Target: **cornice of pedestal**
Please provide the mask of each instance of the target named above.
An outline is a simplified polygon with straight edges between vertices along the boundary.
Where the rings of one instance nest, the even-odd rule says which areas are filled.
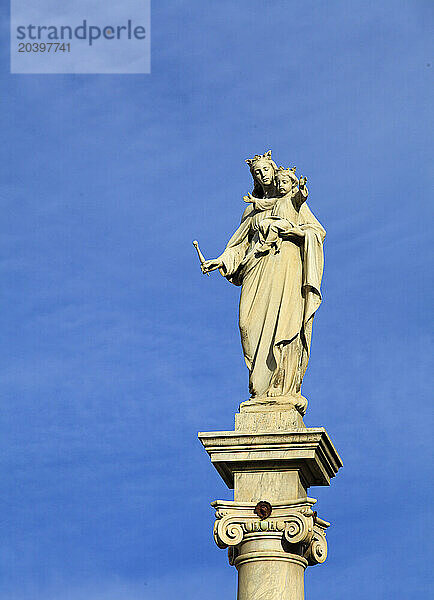
[[[234,472],[250,471],[259,469],[264,470],[279,471],[292,469],[300,472],[307,486],[320,485],[329,485],[331,479],[343,465],[342,461],[331,440],[324,428],[307,428],[290,431],[260,432],[255,433],[235,431],[200,432],[198,436],[210,457],[211,461],[229,488],[232,489],[234,485]]]
[[[282,538],[283,544],[287,543],[287,552],[292,556],[296,555],[306,560],[308,564],[312,565],[324,562],[327,556],[327,544],[325,531],[330,524],[318,517],[311,507],[316,503],[316,499],[306,498],[287,504],[273,505],[271,514],[266,519],[260,519],[255,513],[255,504],[216,500],[212,505],[216,510],[216,520],[214,526],[214,539],[219,548],[229,548],[229,560],[233,565],[239,553],[240,544],[257,539],[272,537]]]

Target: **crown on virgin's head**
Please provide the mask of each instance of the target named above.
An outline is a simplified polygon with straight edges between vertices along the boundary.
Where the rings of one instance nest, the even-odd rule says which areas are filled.
[[[268,151],[262,155],[256,155],[252,158],[244,160],[251,168],[253,164],[254,164],[260,160],[265,160],[271,162],[272,162],[272,151],[270,150]]]

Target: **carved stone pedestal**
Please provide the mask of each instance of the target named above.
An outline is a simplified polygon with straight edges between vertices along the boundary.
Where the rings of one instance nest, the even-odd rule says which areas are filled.
[[[216,511],[214,538],[219,548],[228,548],[230,564],[238,569],[238,600],[304,600],[304,571],[307,566],[324,562],[327,556],[327,545],[325,533],[329,523],[319,518],[312,507],[317,501],[307,496],[307,489],[314,485],[327,485],[343,464],[324,428],[306,428],[299,413],[292,404],[275,399],[259,405],[247,402],[242,404],[236,418],[236,431],[199,433],[199,438],[207,451],[213,464],[229,488],[234,490],[234,501],[219,500],[212,503]]]

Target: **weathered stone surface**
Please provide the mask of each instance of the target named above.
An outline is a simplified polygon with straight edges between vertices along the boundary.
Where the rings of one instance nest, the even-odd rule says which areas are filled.
[[[307,406],[307,400],[300,396],[298,398],[284,397],[279,398],[253,399],[242,403],[239,408],[239,413],[235,413],[235,431],[255,432],[266,431],[288,431],[296,429],[305,428],[302,416]]]
[[[318,517],[312,508],[317,500],[307,497],[307,489],[314,485],[328,485],[343,463],[324,428],[304,428],[290,430],[256,431],[257,425],[253,421],[253,431],[199,432],[199,438],[207,451],[212,462],[229,488],[234,488],[234,501],[217,501],[212,503],[217,512],[213,535],[220,548],[229,547],[229,560],[238,570],[238,600],[304,600],[304,571],[307,566],[324,562],[327,556],[327,546],[325,531],[329,524]],[[272,506],[270,514],[262,520],[255,512],[255,507],[260,500]],[[239,416],[256,416],[257,407],[247,404],[247,410],[241,404]],[[279,411],[264,410],[270,426],[280,420]]]
[[[292,431],[256,432],[252,433],[235,431],[211,432],[203,432],[198,434],[199,438],[210,456],[211,461],[230,489],[234,488],[234,473],[271,471],[276,473],[291,471],[298,472],[305,488],[315,485],[329,485],[331,479],[342,465],[342,461],[324,428],[306,428]]]
[[[229,562],[237,568],[239,573],[238,592],[238,599],[247,600],[302,600],[304,596],[304,571],[307,566],[323,562],[327,555],[327,545],[325,531],[329,524],[318,518],[312,508],[316,500],[308,498],[290,503],[273,505],[270,516],[261,520],[255,513],[255,504],[225,501],[216,501],[211,504],[216,510],[216,519],[214,527],[214,538],[220,548],[229,548]]]

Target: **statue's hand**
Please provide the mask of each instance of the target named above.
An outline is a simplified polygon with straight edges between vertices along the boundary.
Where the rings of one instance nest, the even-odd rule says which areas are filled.
[[[201,269],[204,274],[215,270],[221,268],[223,265],[221,258],[219,256],[219,258],[207,260],[201,265]]]
[[[288,233],[290,235],[303,238],[305,236],[305,232],[299,227],[298,226],[294,226]]]
[[[307,182],[307,177],[305,177],[302,175],[299,180],[299,188],[304,188]]]

